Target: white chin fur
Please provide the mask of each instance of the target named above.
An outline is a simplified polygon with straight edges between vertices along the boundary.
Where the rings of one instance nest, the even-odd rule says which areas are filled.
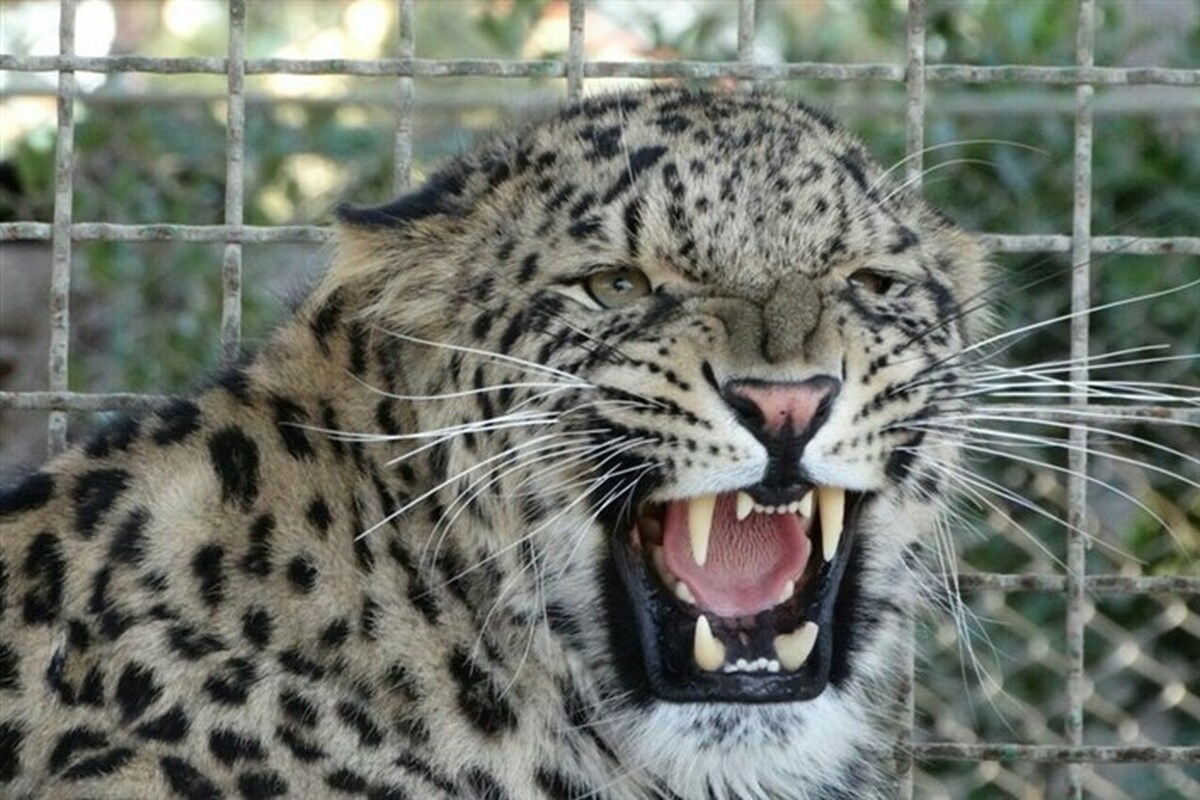
[[[802,787],[817,787],[824,780],[847,774],[861,752],[876,745],[873,721],[854,714],[860,703],[850,702],[831,690],[810,702],[794,706],[778,705],[713,706],[662,704],[624,731],[629,754],[682,800],[751,800],[788,797],[797,800],[816,797]],[[722,742],[708,741],[712,732],[723,727],[732,731]],[[796,736],[780,738],[779,730],[796,729]]]

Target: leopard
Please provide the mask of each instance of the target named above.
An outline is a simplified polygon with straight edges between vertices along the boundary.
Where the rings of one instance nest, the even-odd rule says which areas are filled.
[[[341,205],[329,267],[258,350],[224,367],[195,392],[115,419],[0,494],[0,795],[13,798],[603,798],[867,800],[894,796],[909,623],[922,595],[920,563],[951,492],[939,468],[962,457],[949,439],[927,436],[924,424],[961,408],[962,360],[988,328],[988,251],[824,111],[779,93],[662,86],[592,95],[465,149],[412,190],[381,206]]]

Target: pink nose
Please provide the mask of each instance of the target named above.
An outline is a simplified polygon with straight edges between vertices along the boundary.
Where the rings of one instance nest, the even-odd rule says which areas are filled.
[[[828,408],[828,402],[840,387],[840,382],[830,376],[817,376],[801,382],[769,382],[748,380],[727,382],[723,393],[726,401],[733,407],[743,425],[756,434],[772,437],[789,436],[801,436],[824,421]]]

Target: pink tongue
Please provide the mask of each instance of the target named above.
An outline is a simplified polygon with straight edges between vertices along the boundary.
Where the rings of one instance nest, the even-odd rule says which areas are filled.
[[[688,505],[686,501],[674,501],[667,506],[663,527],[663,543],[665,560],[670,571],[688,585],[699,606],[723,617],[749,616],[777,605],[788,580],[798,580],[809,558],[811,547],[803,522],[794,514],[751,514],[739,523],[736,518],[736,493],[725,493],[717,497],[706,563],[701,567],[694,559],[688,527]]]

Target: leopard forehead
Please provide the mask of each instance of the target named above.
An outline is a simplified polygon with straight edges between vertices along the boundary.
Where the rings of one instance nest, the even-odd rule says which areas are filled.
[[[470,266],[463,280],[477,280],[481,271],[502,270],[514,261],[517,274],[565,275],[594,263],[628,262],[651,267],[665,267],[690,280],[754,297],[765,297],[782,277],[800,270],[817,276],[841,265],[892,257],[920,244],[920,229],[941,227],[940,221],[868,156],[861,144],[824,114],[793,100],[773,95],[667,90],[594,98],[467,155],[434,177],[424,191],[387,207],[347,218],[350,223],[399,222],[444,214],[468,221],[459,240],[461,263]]]

